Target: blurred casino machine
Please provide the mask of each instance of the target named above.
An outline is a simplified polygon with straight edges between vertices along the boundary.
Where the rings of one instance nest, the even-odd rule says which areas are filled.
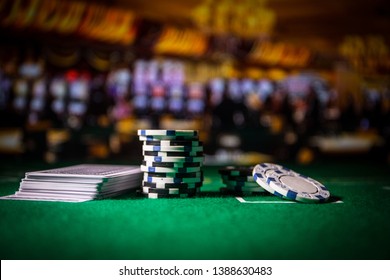
[[[138,129],[198,129],[204,146],[206,164],[251,164],[271,160],[288,160],[305,164],[328,157],[352,157],[390,162],[390,40],[389,1],[341,1],[337,6],[324,1],[318,4],[308,0],[299,1],[299,11],[295,1],[231,1],[227,0],[207,1],[137,1],[98,1],[0,0],[0,156],[57,162],[64,159],[119,159],[140,160],[141,152],[136,133]]]

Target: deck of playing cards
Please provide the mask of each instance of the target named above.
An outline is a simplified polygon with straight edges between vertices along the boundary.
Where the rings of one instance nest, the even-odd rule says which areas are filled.
[[[14,194],[9,196],[1,197],[1,199],[32,200],[49,201],[79,202],[116,196],[135,189],[140,188],[143,174],[139,166],[125,165],[87,164],[81,164],[72,166],[41,171],[27,172],[20,183],[19,190]]]

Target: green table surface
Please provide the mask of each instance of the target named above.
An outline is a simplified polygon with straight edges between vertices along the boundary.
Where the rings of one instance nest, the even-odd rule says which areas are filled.
[[[314,259],[390,259],[390,167],[385,163],[329,160],[308,165],[284,164],[296,171],[316,179],[326,185],[332,193],[331,203],[316,204],[288,203],[274,196],[246,196],[241,202],[236,197],[220,195],[219,190],[222,184],[217,167],[204,167],[205,177],[202,193],[197,198],[183,199],[149,199],[130,194],[116,198],[76,203],[0,200],[0,259],[118,259],[184,259],[188,260],[231,259]],[[70,162],[52,165],[31,161],[14,159],[0,163],[0,195],[14,194],[25,172],[81,163]]]

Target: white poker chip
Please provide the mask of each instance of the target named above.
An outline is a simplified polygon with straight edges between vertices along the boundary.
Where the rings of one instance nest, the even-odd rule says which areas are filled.
[[[139,136],[139,140],[142,141],[163,141],[161,140],[168,141],[177,141],[181,140],[186,141],[196,141],[199,139],[198,136],[173,136],[159,135],[155,135],[153,136]]]
[[[143,186],[142,188],[142,192],[148,194],[146,193],[150,193],[167,194],[176,194],[195,193],[196,191],[196,189],[189,189],[171,188],[163,189],[159,188],[155,188]]]
[[[203,152],[186,152],[176,151],[164,152],[150,151],[146,151],[144,150],[142,154],[144,156],[153,156],[172,157],[196,157],[203,156]]]
[[[266,179],[269,186],[273,190],[289,200],[293,200],[301,202],[312,203],[323,202],[329,199],[330,193],[328,189],[324,185],[313,179],[302,175],[295,172],[288,172],[281,170],[275,170],[266,175]]]
[[[167,194],[149,193],[142,193],[143,196],[151,199],[170,198],[185,198],[192,197],[195,195],[193,194],[185,194],[187,193],[181,194]]]
[[[143,157],[145,161],[164,162],[202,162],[204,161],[204,157],[203,156],[195,157],[190,156],[186,157],[177,157],[155,156],[145,156]]]
[[[173,130],[153,129],[149,129],[143,130],[145,129],[142,129],[138,130],[138,135],[143,136],[153,136],[157,135],[162,136],[197,136],[198,134],[199,133],[195,130]]]
[[[201,167],[203,166],[202,162],[163,162],[147,161],[143,160],[141,165],[147,166],[150,167],[154,167],[173,168],[178,168],[197,167]]]
[[[153,177],[172,178],[197,178],[203,176],[203,172],[201,171],[197,171],[199,172],[189,172],[183,173],[173,172],[169,173],[157,172],[144,172],[144,175],[146,175],[149,177]]]
[[[203,152],[203,146],[165,146],[147,145],[143,145],[142,147],[143,151],[147,151],[164,152],[175,152],[173,151],[182,152]]]
[[[146,182],[155,183],[199,183],[203,181],[203,176],[201,176],[193,178],[185,178],[165,177],[156,177],[148,176],[148,174],[144,174],[143,180]]]
[[[141,165],[140,167],[141,171],[146,172],[153,172],[172,173],[182,173],[193,172],[197,172],[201,171],[201,167],[171,167],[173,168],[167,167],[155,167],[151,166]]]
[[[198,131],[194,130],[155,130],[157,129],[143,130],[141,129],[137,131],[137,132],[139,136],[145,136],[162,137],[166,136],[171,137],[197,137],[198,135]]]
[[[272,172],[276,170],[280,170],[284,172],[294,172],[289,169],[277,164],[267,163],[262,163],[255,166],[252,173],[254,179],[258,185],[263,188],[270,193],[281,198],[286,198],[284,195],[278,192],[269,186],[268,182],[267,181],[267,175]]]
[[[203,144],[201,141],[193,140],[147,140],[143,142],[145,145],[164,146],[172,147],[179,146],[193,146],[191,147],[198,146],[203,146]]]
[[[155,188],[160,189],[178,188],[179,189],[194,189],[199,188],[202,186],[202,182],[194,183],[168,183],[160,182],[154,183],[152,182],[142,181],[142,186]]]

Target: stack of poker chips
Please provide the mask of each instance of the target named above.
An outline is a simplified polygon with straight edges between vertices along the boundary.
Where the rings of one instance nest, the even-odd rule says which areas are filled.
[[[263,193],[267,191],[258,184],[255,180],[252,174],[253,167],[243,167],[229,166],[222,168],[218,171],[221,176],[222,181],[225,186],[219,190],[223,193],[230,194],[250,195],[252,194]]]
[[[202,142],[199,141],[198,132],[194,130],[138,130],[139,139],[143,142],[143,160],[140,167],[144,174],[142,184],[142,194],[149,198],[191,197],[195,195],[199,192],[202,185],[203,179],[202,164],[203,166],[203,149]]]
[[[330,192],[323,184],[309,177],[303,175],[290,169],[280,165],[271,163],[260,163],[253,167],[236,167],[230,166],[219,169],[219,173],[221,174],[222,180],[226,187],[220,189],[221,193],[245,195],[249,194],[251,195],[257,193],[271,194],[283,199],[306,203],[316,203],[329,201],[330,196]]]

